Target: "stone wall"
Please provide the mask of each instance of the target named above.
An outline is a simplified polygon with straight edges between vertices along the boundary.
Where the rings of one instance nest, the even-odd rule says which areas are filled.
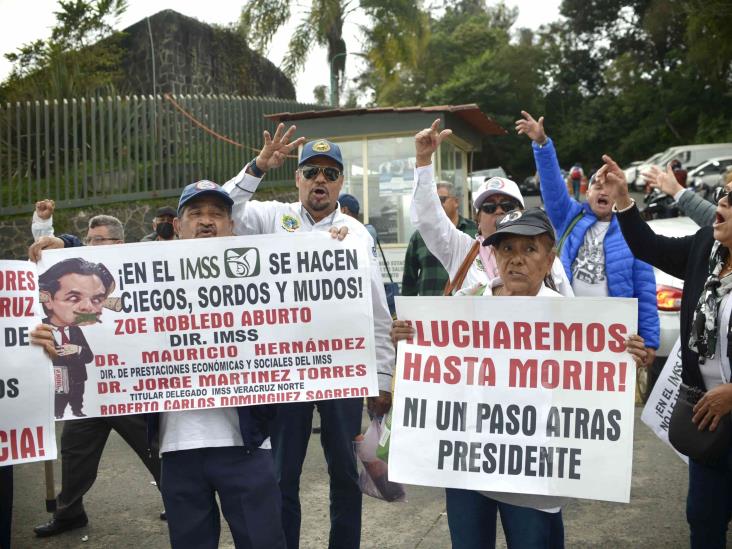
[[[211,26],[171,10],[164,10],[152,16],[148,20],[144,19],[125,29],[121,45],[125,52],[122,68],[125,76],[122,83],[126,93],[137,94],[169,93],[182,94],[235,94],[295,99],[295,88],[282,72],[264,57],[249,49],[244,38],[233,29]],[[155,84],[153,80],[153,56],[155,61]]]
[[[177,206],[177,199],[160,199],[149,201],[127,202],[88,208],[67,209],[54,212],[54,226],[56,235],[65,233],[77,235],[81,238],[85,236],[89,218],[102,213],[115,216],[125,225],[125,242],[136,242],[152,231],[152,220],[157,209],[162,206]],[[0,218],[0,245],[4,251],[2,259],[27,259],[27,251],[33,240],[31,232],[32,214]],[[257,193],[257,200],[278,200],[289,202],[297,200],[297,192],[294,187],[287,189],[266,189]]]

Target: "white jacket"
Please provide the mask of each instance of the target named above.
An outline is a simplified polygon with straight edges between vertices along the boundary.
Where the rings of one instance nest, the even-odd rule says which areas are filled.
[[[235,177],[222,186],[234,200],[232,215],[235,235],[244,235],[319,231],[328,231],[332,225],[347,226],[350,235],[368,239],[371,248],[370,265],[375,347],[375,352],[380,390],[391,392],[395,353],[390,337],[390,332],[392,321],[388,308],[374,241],[362,223],[355,219],[342,213],[339,207],[330,215],[316,223],[300,202],[290,203],[250,200],[262,179],[246,173],[246,167]]]

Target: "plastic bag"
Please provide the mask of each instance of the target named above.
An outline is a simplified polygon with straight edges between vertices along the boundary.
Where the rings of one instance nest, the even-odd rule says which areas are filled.
[[[406,495],[403,484],[388,481],[388,463],[376,457],[376,451],[384,428],[377,419],[373,419],[366,432],[362,435],[357,436],[354,442],[355,453],[364,467],[359,476],[359,486],[363,494],[390,502],[406,502]]]

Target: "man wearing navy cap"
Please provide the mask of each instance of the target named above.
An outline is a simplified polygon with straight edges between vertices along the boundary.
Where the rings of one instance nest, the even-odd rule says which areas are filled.
[[[298,189],[299,201],[288,204],[274,201],[264,202],[250,200],[266,171],[282,165],[288,153],[304,142],[304,138],[289,142],[295,130],[294,125],[286,131],[281,123],[272,137],[265,131],[265,143],[259,155],[235,177],[224,185],[234,201],[233,213],[235,234],[286,233],[332,230],[331,227],[347,227],[349,233],[368,239],[371,249],[371,280],[376,357],[379,381],[380,397],[369,399],[369,406],[375,415],[383,415],[391,405],[391,386],[394,350],[389,337],[391,322],[374,244],[363,224],[340,211],[338,199],[343,183],[343,162],[340,147],[324,138],[304,143],[294,183]],[[358,474],[352,442],[361,429],[362,402],[359,398],[320,401],[316,403],[290,403],[279,406],[272,433],[273,452],[283,499],[283,523],[288,549],[298,549],[301,515],[299,499],[299,480],[311,431],[313,409],[317,405],[321,420],[321,440],[330,476],[330,528],[329,548],[358,548],[360,543],[361,517],[361,492],[358,485]]]
[[[161,457],[161,491],[166,509],[172,548],[213,548],[218,546],[220,531],[219,509],[215,499],[217,494],[236,547],[267,549],[286,547],[280,519],[281,503],[269,442],[269,421],[274,413],[273,407],[264,405],[161,413],[149,415],[149,436],[152,442],[158,437]],[[181,239],[232,236],[233,224],[231,216],[232,199],[220,186],[210,181],[200,181],[186,186],[181,195],[174,224]]]

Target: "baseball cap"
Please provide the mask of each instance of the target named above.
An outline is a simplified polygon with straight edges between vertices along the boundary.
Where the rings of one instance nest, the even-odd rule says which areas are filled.
[[[553,241],[556,241],[554,230],[548,217],[544,211],[539,208],[530,208],[526,210],[513,210],[507,213],[497,224],[497,230],[482,242],[484,246],[497,244],[505,235],[512,235],[533,236],[546,233],[551,237]]]
[[[354,215],[358,215],[360,210],[360,206],[358,200],[351,194],[344,193],[339,196],[338,201],[341,207],[346,206]]]
[[[179,200],[177,214],[179,215],[184,205],[191,201],[191,200],[200,196],[208,195],[217,196],[223,200],[229,206],[233,206],[234,202],[230,196],[222,187],[215,183],[207,180],[197,181],[186,186],[183,191]]]
[[[177,214],[176,210],[173,207],[169,206],[163,206],[165,207],[161,207],[156,210],[155,217],[170,216],[175,217]]]
[[[524,199],[516,183],[509,179],[501,177],[493,177],[484,181],[477,190],[473,203],[475,209],[478,210],[487,197],[496,194],[503,194],[513,198],[519,202],[525,208]]]
[[[309,160],[316,157],[327,157],[332,159],[337,162],[341,170],[343,169],[343,162],[340,148],[336,144],[324,139],[321,139],[313,141],[307,142],[303,147],[302,153],[300,158],[299,165],[301,166]]]

